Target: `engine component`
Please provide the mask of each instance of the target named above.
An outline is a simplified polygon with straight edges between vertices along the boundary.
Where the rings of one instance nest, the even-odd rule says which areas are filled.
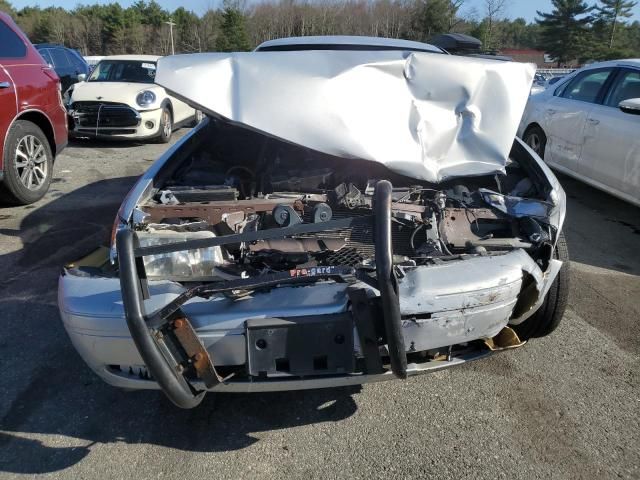
[[[275,250],[288,253],[298,253],[305,252],[309,253],[332,252],[338,251],[344,247],[347,239],[339,237],[327,238],[329,237],[317,238],[305,237],[307,238],[295,238],[277,239],[261,240],[249,245],[250,251],[255,252],[262,250]]]
[[[302,219],[296,212],[293,208],[287,205],[280,205],[275,206],[272,212],[273,217],[276,223],[281,226],[290,226],[302,223]]]
[[[347,183],[342,183],[334,189],[333,194],[334,200],[336,204],[345,206],[350,209],[352,209],[366,205],[371,206],[371,201],[365,197],[357,187],[353,183],[345,184]]]
[[[192,187],[188,186],[175,186],[171,188],[171,191],[180,203],[193,202],[224,201],[229,200],[238,200],[239,193],[237,189],[227,185],[207,185],[205,186]]]
[[[325,203],[319,203],[314,207],[313,212],[313,222],[316,223],[325,222],[331,220],[333,213],[329,205]]]
[[[174,196],[173,192],[169,190],[161,190],[163,191],[159,191],[156,198],[161,204],[170,205],[175,205],[180,203],[178,199]]]
[[[549,235],[540,225],[536,220],[530,217],[521,217],[519,223],[520,229],[524,237],[534,244],[539,244],[543,242],[549,242],[550,240]]]
[[[272,175],[271,180],[271,186],[274,192],[279,191],[302,191],[309,190],[313,191],[319,189],[325,188],[329,185],[333,170],[325,168],[303,172],[292,171],[282,175]]]
[[[255,199],[231,201],[208,202],[173,205],[149,204],[141,207],[142,211],[148,215],[147,222],[160,223],[166,219],[179,218],[199,218],[207,221],[212,225],[216,225],[222,221],[223,215],[236,212],[243,212],[247,215],[258,213],[263,213],[272,212],[277,205],[286,204],[302,214],[304,209],[303,203],[297,198],[286,199],[278,198],[274,199],[264,198],[259,198]]]

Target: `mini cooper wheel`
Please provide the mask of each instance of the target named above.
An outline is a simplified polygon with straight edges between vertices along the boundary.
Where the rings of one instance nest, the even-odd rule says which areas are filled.
[[[163,107],[160,120],[160,130],[158,138],[159,143],[168,143],[171,139],[173,128],[172,115],[170,109],[167,107]]]
[[[53,155],[47,138],[40,128],[32,122],[21,120],[16,120],[8,132],[4,152],[4,179],[1,185],[3,197],[8,201],[15,204],[27,204],[35,202],[42,198],[48,190],[51,181],[53,162]]]
[[[546,136],[544,132],[539,126],[533,125],[526,130],[524,137],[524,141],[540,158],[544,160],[544,154],[546,146],[547,140]]]

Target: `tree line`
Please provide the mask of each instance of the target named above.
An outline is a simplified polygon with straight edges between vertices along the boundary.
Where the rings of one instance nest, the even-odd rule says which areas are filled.
[[[485,0],[480,8],[470,8],[461,0],[268,0],[247,5],[240,0],[225,0],[221,8],[210,8],[200,15],[181,7],[173,11],[166,10],[156,1],[139,0],[129,7],[123,9],[118,3],[82,5],[70,10],[59,7],[25,7],[17,10],[6,0],[0,0],[0,9],[9,13],[34,43],[55,42],[77,49],[84,55],[103,55],[127,53],[165,55],[171,52],[168,21],[174,22],[173,33],[176,53],[211,51],[247,51],[266,40],[289,36],[322,35],[364,35],[427,41],[438,34],[452,32],[469,34],[481,40],[485,51],[498,51],[509,48],[545,50],[562,63],[576,59],[581,61],[640,56],[640,22],[632,19],[631,11],[637,2],[629,0],[603,0],[590,4],[582,0],[553,0],[552,12],[538,12],[535,22],[528,22],[522,18],[506,19],[510,0]]]

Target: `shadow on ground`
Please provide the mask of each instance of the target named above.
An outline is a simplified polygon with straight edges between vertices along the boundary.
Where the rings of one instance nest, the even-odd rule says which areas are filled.
[[[640,276],[640,208],[634,206],[567,176],[555,172],[567,194],[567,214],[564,230],[568,240],[571,260],[582,264]]]
[[[117,442],[154,444],[182,450],[210,452],[242,449],[258,441],[252,433],[314,423],[341,420],[353,414],[357,407],[352,396],[359,388],[252,395],[207,395],[201,407],[190,411],[178,410],[157,391],[128,393],[105,384],[86,367],[72,346],[59,318],[56,301],[57,276],[62,265],[80,257],[108,239],[112,223],[121,201],[137,177],[122,177],[92,183],[32,209],[6,209],[2,212],[18,216],[27,214],[19,225],[8,229],[0,222],[0,235],[19,236],[24,248],[0,256],[0,267],[5,273],[0,288],[3,292],[0,305],[3,318],[11,320],[11,327],[0,336],[3,372],[0,378],[0,471],[30,474],[52,472],[70,467],[88,455],[93,444]]]

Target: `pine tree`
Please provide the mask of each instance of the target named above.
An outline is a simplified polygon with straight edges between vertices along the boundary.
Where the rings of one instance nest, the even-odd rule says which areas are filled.
[[[245,18],[242,12],[236,7],[231,5],[227,5],[222,14],[222,23],[220,31],[216,41],[216,49],[222,52],[245,51],[250,50],[250,45],[246,28]]]
[[[541,18],[535,19],[542,29],[540,40],[540,45],[548,54],[557,59],[558,66],[574,59],[583,57],[585,49],[589,46],[589,27],[594,17],[588,14],[594,9],[581,0],[552,0],[554,10],[550,13],[536,12]]]
[[[602,4],[602,7],[597,7],[598,15],[598,19],[609,25],[609,32],[608,45],[609,49],[613,48],[614,39],[617,25],[623,18],[629,18],[633,16],[632,9],[637,3],[637,1],[626,0],[600,0]]]

